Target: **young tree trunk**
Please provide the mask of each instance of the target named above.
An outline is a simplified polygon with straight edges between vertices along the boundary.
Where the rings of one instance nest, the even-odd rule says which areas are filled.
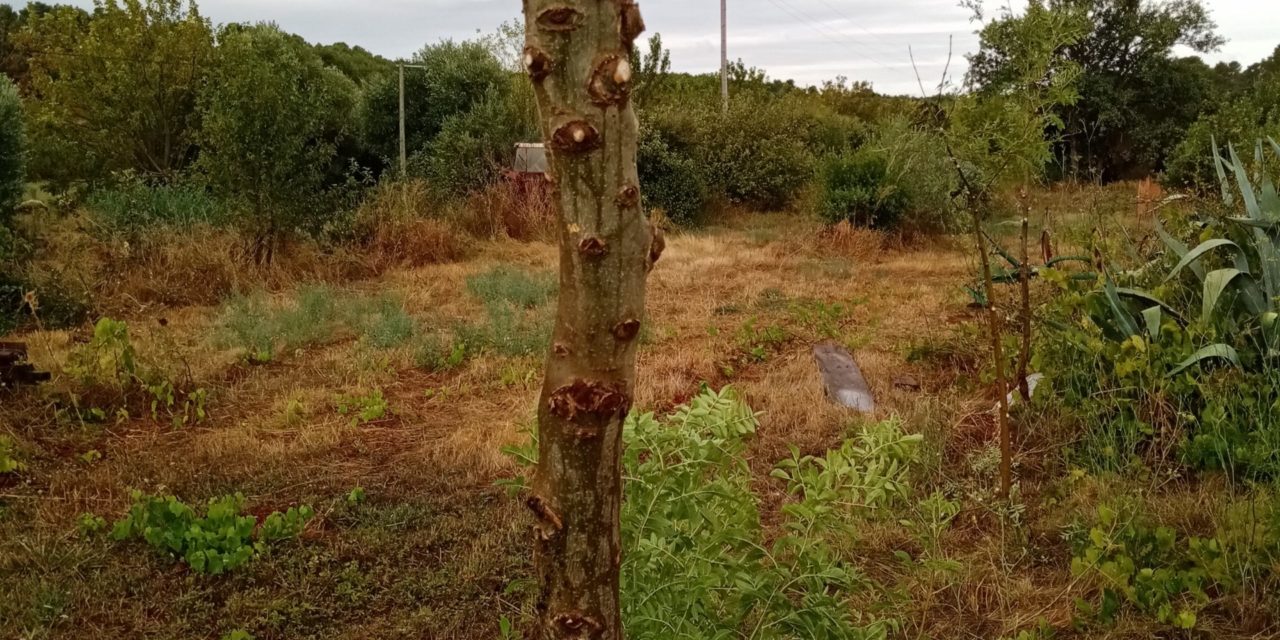
[[[633,40],[644,30],[637,6],[629,0],[523,0],[526,25],[525,66],[535,88],[542,132],[549,152],[553,199],[559,215],[560,291],[558,310],[538,413],[539,461],[527,502],[535,517],[535,565],[540,588],[536,602],[539,638],[621,639],[619,595],[622,425],[633,401],[636,345],[644,315],[645,278],[663,249],[662,235],[647,222],[641,207],[636,161],[638,123],[629,101],[632,77],[629,56]]]
[[[1029,402],[1031,398],[1030,383],[1028,379],[1031,354],[1032,326],[1030,299],[1030,280],[1031,274],[1029,262],[1029,219],[1025,216],[1021,222],[1021,262],[1019,270],[1019,278],[1021,298],[1020,316],[1021,328],[1021,341],[1017,372],[1018,389],[1024,402]],[[1026,207],[1025,213],[1029,214],[1030,207]]]

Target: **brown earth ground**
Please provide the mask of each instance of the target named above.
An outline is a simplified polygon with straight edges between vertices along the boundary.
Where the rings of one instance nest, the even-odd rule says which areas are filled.
[[[251,367],[237,350],[213,347],[217,307],[142,310],[128,318],[138,350],[178,358],[210,392],[208,419],[179,430],[141,418],[90,428],[55,419],[47,394],[31,391],[0,398],[0,431],[16,441],[28,467],[18,479],[0,480],[0,638],[219,638],[232,629],[246,629],[259,638],[494,638],[502,615],[520,621],[529,591],[527,520],[519,505],[492,484],[515,470],[500,447],[520,442],[533,414],[540,378],[540,358],[482,356],[449,373],[417,370],[408,347],[380,351],[349,335]],[[1065,475],[1059,451],[1068,440],[1021,414],[1018,465],[1026,506],[1021,528],[1004,527],[982,498],[993,494],[994,472],[974,462],[993,446],[992,396],[983,380],[980,330],[963,289],[975,267],[969,240],[960,237],[907,246],[867,231],[825,236],[816,224],[797,216],[743,214],[701,231],[674,235],[650,282],[650,320],[641,351],[637,406],[664,413],[688,399],[703,385],[733,385],[763,418],[749,452],[766,518],[786,496],[767,472],[795,446],[811,454],[838,444],[861,419],[825,401],[810,352],[828,334],[853,349],[880,402],[876,419],[895,416],[928,439],[920,484],[966,497],[964,510],[942,540],[953,569],[903,571],[892,552],[917,544],[898,527],[872,525],[856,549],[860,566],[884,586],[858,606],[900,622],[899,638],[991,638],[1016,635],[1044,620],[1064,637],[1101,637],[1071,631],[1072,602],[1091,587],[1072,578],[1060,532],[1070,512],[1116,490],[1085,478],[1064,498],[1046,479]],[[257,514],[306,502],[319,512],[303,536],[227,576],[202,577],[143,548],[79,534],[76,518],[87,512],[113,520],[125,513],[132,489],[170,492],[191,503],[240,491]],[[503,264],[541,273],[554,269],[555,250],[545,243],[486,242],[465,262],[396,270],[348,289],[398,294],[414,318],[426,327],[480,315],[482,306],[466,292],[465,278]],[[34,361],[57,372],[82,332],[27,333]],[[358,426],[336,410],[336,398],[380,388],[390,408],[385,417]],[[1191,518],[1213,487],[1166,491],[1159,508],[1175,518]],[[779,326],[785,336],[751,358],[744,331]],[[1143,623],[1122,621],[1107,638],[1153,638]],[[804,311],[818,302],[842,305],[826,322]],[[358,485],[368,494],[365,503],[351,506],[345,497]],[[914,378],[920,389],[898,388],[904,377]],[[1271,637],[1248,632],[1205,637]],[[1122,209],[1131,206],[1131,191],[1118,196]],[[1248,627],[1238,619],[1214,624]]]

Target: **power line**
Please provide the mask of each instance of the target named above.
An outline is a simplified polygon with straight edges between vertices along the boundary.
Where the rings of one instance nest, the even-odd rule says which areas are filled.
[[[792,7],[783,0],[769,0],[773,5],[807,26],[826,39],[844,48],[849,52],[865,60],[871,61],[888,71],[894,71],[891,67],[877,57],[865,51],[856,51],[850,47],[850,43],[839,39],[838,35],[832,33],[823,26]]]
[[[855,28],[883,44],[891,50],[896,50],[897,45],[893,44],[882,38],[877,34],[861,26],[852,18],[826,0],[818,0],[824,5]]]

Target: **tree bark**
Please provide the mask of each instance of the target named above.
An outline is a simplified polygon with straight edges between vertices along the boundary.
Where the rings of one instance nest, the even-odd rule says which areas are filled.
[[[636,344],[643,320],[646,276],[662,252],[662,234],[648,223],[641,207],[636,161],[638,123],[629,99],[633,72],[629,60],[632,42],[644,29],[637,6],[629,0],[523,0],[526,25],[525,67],[535,88],[543,137],[549,153],[553,200],[559,216],[560,294],[556,321],[538,412],[539,462],[526,503],[534,513],[534,556],[539,588],[536,605],[538,638],[621,639],[622,633],[619,593],[622,425],[634,398]]]

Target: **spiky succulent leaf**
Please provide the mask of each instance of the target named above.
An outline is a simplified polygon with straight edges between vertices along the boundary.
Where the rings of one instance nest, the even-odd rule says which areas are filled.
[[[1202,348],[1171,371],[1169,375],[1174,376],[1194,366],[1213,360],[1226,360],[1238,368],[1240,364],[1239,357],[1235,349],[1226,344],[1218,343]]]

